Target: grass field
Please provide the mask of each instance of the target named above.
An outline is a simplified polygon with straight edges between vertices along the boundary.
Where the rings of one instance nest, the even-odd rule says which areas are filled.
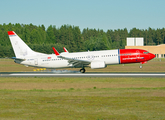
[[[146,62],[148,63],[141,65],[144,67],[141,69],[139,69],[140,63],[132,64],[126,64],[122,65],[124,64],[116,65],[110,65],[106,68],[102,69],[96,69],[86,68],[86,72],[165,72],[165,59],[161,59],[161,61],[160,63],[160,59],[153,59],[152,61]],[[18,64],[14,63],[14,60],[10,59],[0,59],[0,72],[24,72],[33,71],[33,69],[37,69],[38,68],[30,67],[26,67],[23,65]],[[71,68],[66,70],[75,70],[79,71],[81,69],[79,68],[75,69]]]
[[[18,78],[14,77],[12,78],[0,78],[0,120],[22,120],[26,119],[37,120],[108,120],[112,119],[117,120],[147,120],[161,120],[165,119],[165,78],[50,78]]]
[[[130,77],[126,78],[99,78],[95,77],[87,78],[64,78],[66,77],[58,78],[48,77],[44,78],[40,77],[31,77],[27,78],[21,77],[0,77],[0,120],[67,120],[132,120],[165,120],[165,78],[143,78],[139,77],[133,78]],[[143,65],[143,69],[139,69],[139,64],[114,65],[109,66],[104,69],[93,70],[87,67],[87,72],[165,72],[165,59],[162,59],[161,62],[157,58]],[[16,64],[12,60],[8,59],[0,59],[0,72],[12,72],[33,71],[34,67],[26,67],[22,65]],[[69,69],[72,70],[80,70],[78,69]]]

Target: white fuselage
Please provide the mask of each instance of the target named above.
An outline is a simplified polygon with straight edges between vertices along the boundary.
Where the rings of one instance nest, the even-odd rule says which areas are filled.
[[[59,54],[68,58],[79,60],[83,60],[91,62],[94,61],[104,61],[106,65],[111,64],[119,64],[119,58],[118,49],[114,50],[113,50],[95,51],[84,52],[66,53],[66,52]],[[63,68],[74,67],[73,65],[68,63],[68,60],[60,58],[59,58],[54,54],[47,54],[49,55],[45,55],[29,57],[25,58],[25,61],[23,61],[15,60],[16,63],[22,64],[28,66],[40,67],[47,68]]]

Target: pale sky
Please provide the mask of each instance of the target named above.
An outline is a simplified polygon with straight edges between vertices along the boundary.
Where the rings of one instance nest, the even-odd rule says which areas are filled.
[[[155,29],[160,28],[165,28],[165,0],[1,0],[0,9],[0,24],[6,23],[6,24],[10,23],[14,24],[16,23],[25,24],[29,24],[31,23],[38,26],[43,24],[46,28],[50,25],[54,25],[58,28],[65,24],[77,26],[82,30],[87,27],[91,29],[102,29],[106,32],[109,29],[115,30],[116,29],[122,29],[126,28],[129,30],[135,27],[139,29],[147,29],[150,27]]]

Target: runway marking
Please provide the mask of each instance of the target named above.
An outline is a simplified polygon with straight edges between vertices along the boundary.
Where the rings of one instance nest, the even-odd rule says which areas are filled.
[[[122,73],[124,74],[119,73],[121,74],[119,74],[115,73],[117,74],[110,73],[108,74],[8,74],[11,76],[52,76],[57,77],[55,76],[59,77],[57,76],[62,77],[68,77],[66,76],[71,77],[77,77],[75,76],[80,77],[78,76],[85,77],[131,77],[129,76],[134,77],[165,77],[165,74],[151,74],[153,73],[149,74],[143,74],[139,73],[135,74],[136,73],[130,74],[125,73],[127,74]]]

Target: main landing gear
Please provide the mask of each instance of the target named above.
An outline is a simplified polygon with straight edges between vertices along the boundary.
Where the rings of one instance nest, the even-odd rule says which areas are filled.
[[[81,69],[80,70],[81,73],[85,73],[86,70],[83,68]]]

